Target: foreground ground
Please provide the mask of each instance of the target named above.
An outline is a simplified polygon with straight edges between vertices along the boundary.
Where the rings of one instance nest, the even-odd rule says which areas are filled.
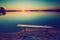
[[[53,29],[55,28],[51,29],[45,29],[33,28],[28,28],[26,29],[25,29],[20,32],[16,32],[8,33],[4,33],[0,32],[0,40],[60,40],[60,29]]]

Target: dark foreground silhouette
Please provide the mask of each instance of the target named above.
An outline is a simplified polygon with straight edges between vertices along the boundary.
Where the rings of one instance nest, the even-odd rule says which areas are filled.
[[[6,13],[5,9],[2,7],[0,7],[0,15],[5,15]]]

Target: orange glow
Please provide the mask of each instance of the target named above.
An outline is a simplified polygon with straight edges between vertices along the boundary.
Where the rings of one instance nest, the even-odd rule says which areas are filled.
[[[27,12],[24,10],[22,10],[22,12]]]

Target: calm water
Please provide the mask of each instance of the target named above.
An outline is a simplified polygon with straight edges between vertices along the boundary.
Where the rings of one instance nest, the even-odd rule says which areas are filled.
[[[59,12],[29,12],[31,13],[27,12],[23,12],[19,13],[21,12],[17,12],[13,13],[15,12],[11,12],[9,13],[8,13],[4,16],[0,16],[0,32],[15,32],[23,30],[23,28],[17,28],[17,24],[28,24],[41,25],[46,25],[51,26],[55,28],[60,28],[60,16]]]

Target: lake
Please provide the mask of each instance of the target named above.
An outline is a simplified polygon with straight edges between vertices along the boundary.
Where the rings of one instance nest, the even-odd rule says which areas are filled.
[[[18,29],[17,24],[29,24],[32,25],[30,24],[35,25],[41,25],[45,26],[43,25],[51,26],[55,28],[60,28],[60,12],[7,12],[5,16],[0,16],[0,32],[15,32],[23,30],[25,28],[19,28]]]

